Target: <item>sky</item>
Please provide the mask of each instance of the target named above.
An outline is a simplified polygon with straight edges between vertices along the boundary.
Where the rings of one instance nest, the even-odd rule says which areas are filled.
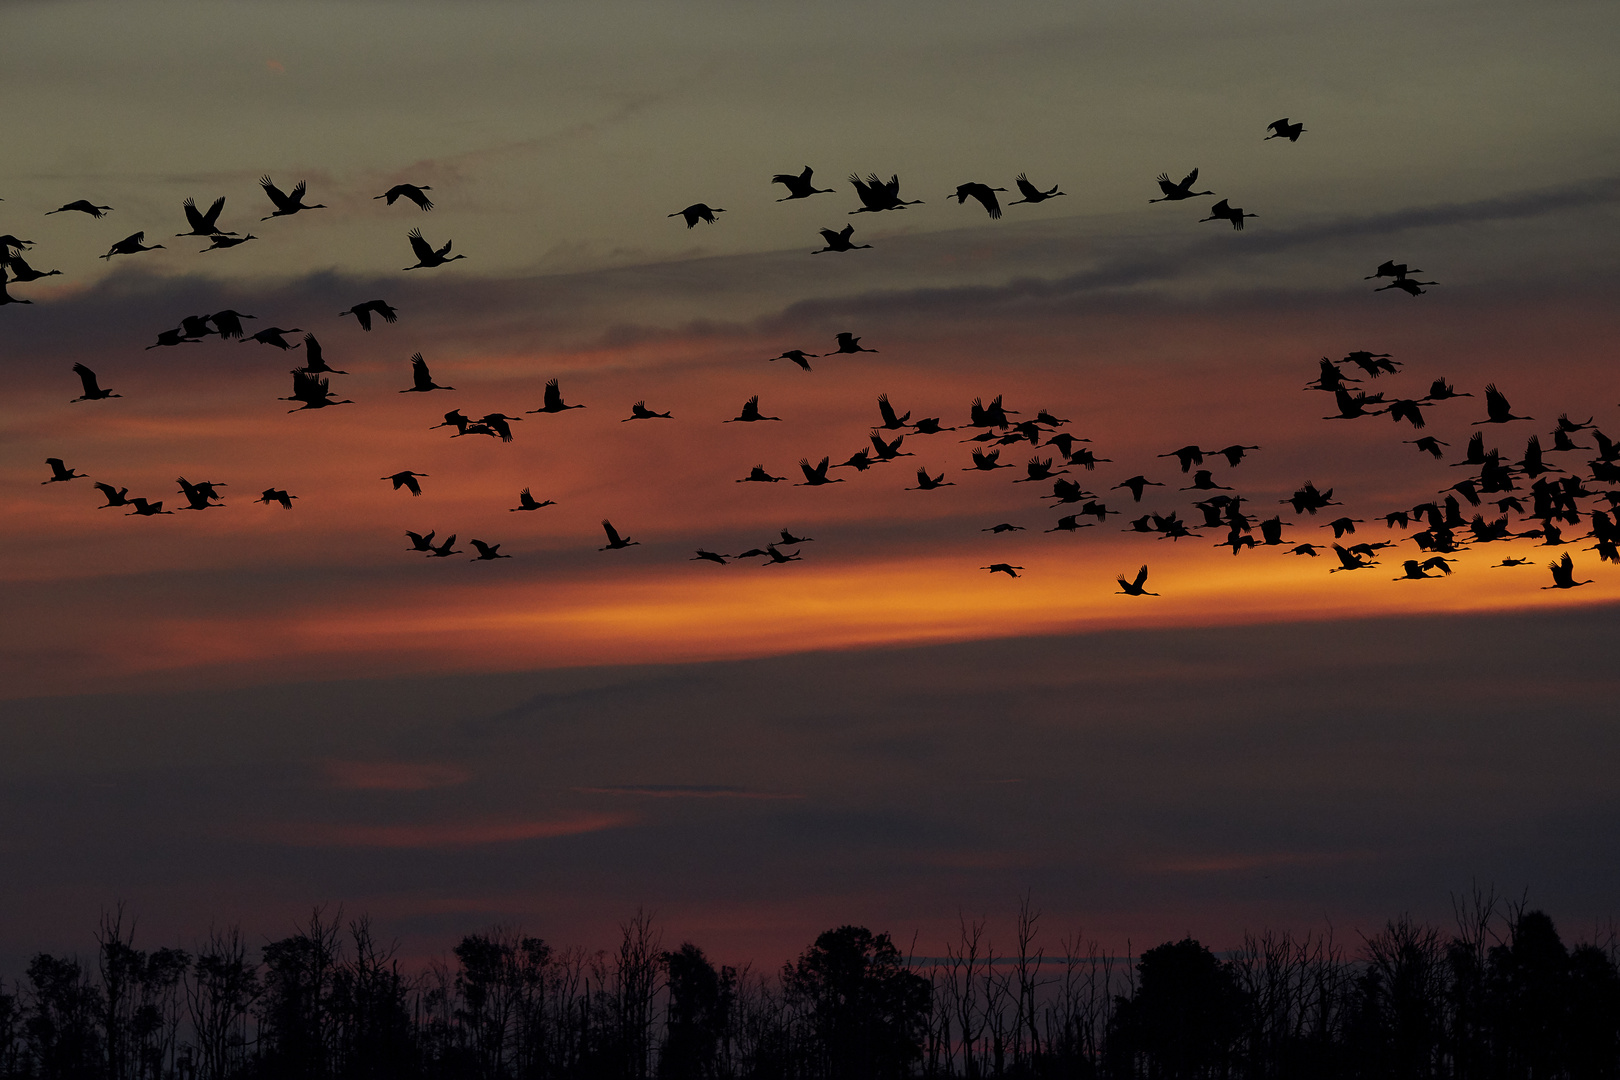
[[[1383,516],[1446,494],[1472,432],[1516,462],[1532,433],[1549,449],[1560,413],[1620,436],[1615,356],[1620,102],[1609,53],[1620,19],[1612,4],[1008,4],[637,4],[0,3],[9,133],[0,178],[0,231],[32,242],[27,263],[61,275],[10,285],[0,312],[0,523],[5,545],[0,740],[12,882],[0,904],[0,968],[39,948],[82,948],[98,911],[123,899],[155,935],[183,940],[220,921],[272,935],[317,902],[367,910],[418,956],[498,921],[569,943],[599,942],[640,905],[722,957],[776,962],[839,922],[940,937],[965,913],[1007,911],[1029,893],[1057,924],[1118,942],[1193,932],[1222,947],[1248,927],[1374,926],[1405,910],[1442,920],[1452,892],[1478,879],[1532,895],[1577,929],[1615,913],[1610,643],[1620,583],[1585,531],[1468,546],[1442,579],[1395,582],[1417,546]],[[1048,409],[1100,460],[1068,473],[1115,512],[1094,527],[1058,532],[1051,482],[1013,482],[1048,446],[1006,445],[993,472],[971,468],[967,403],[1000,395],[1019,420]],[[1240,465],[1204,464],[1256,519],[1282,514],[1287,544],[1231,553],[1213,528],[1176,541],[1127,530],[1142,513],[1203,517],[1170,450],[1256,445]],[[230,309],[319,338],[341,406],[289,415],[290,371],[307,351],[217,338],[149,349],[184,316]],[[1418,399],[1442,376],[1468,396],[1433,404],[1422,432],[1384,416],[1335,421],[1333,395],[1303,389],[1319,363],[1357,350],[1390,353],[1399,368],[1357,388]],[[811,489],[796,464],[867,447],[879,397],[958,431],[905,435],[901,458]],[[526,414],[555,377],[575,410],[514,421],[512,443],[434,429],[446,412]],[[950,194],[969,180],[1011,190],[1019,172],[1065,195],[988,215]],[[221,227],[256,239],[216,252],[184,231],[181,201],[223,197]],[[1351,541],[1392,541],[1365,570],[1332,573],[1333,516],[1360,519]],[[860,214],[849,174],[899,176],[905,210]],[[1196,169],[1212,197],[1157,204],[1156,175]],[[100,506],[97,480],[178,511],[147,519]],[[1384,260],[1422,267],[1423,295],[1373,291]],[[261,175],[326,206],[270,220]],[[799,561],[695,560],[762,546],[787,528]],[[412,228],[466,259],[408,272]],[[770,176],[808,166],[829,193],[789,202]],[[224,505],[187,511],[175,477],[220,482]],[[1313,516],[1280,504],[1308,480],[1343,504]],[[340,310],[379,297],[400,314],[366,332]],[[458,557],[413,553],[405,531],[458,537]],[[1483,425],[1487,383],[1531,420]],[[429,186],[434,210],[373,198],[400,182]],[[788,349],[831,353],[842,331],[876,352],[768,362]],[[448,390],[404,395],[417,351]],[[1555,590],[1545,564],[1567,551],[1586,586]],[[1241,231],[1205,218],[1216,196],[1254,215]],[[120,397],[79,402],[78,362]],[[845,223],[868,249],[811,255]],[[99,258],[137,229],[162,250]],[[405,469],[425,474],[419,498],[378,479]],[[725,211],[689,230],[675,213],[698,201]],[[1306,124],[1298,142],[1263,138],[1284,115]],[[773,421],[725,423],[754,394]],[[1158,483],[1138,504],[1116,484],[1138,473]],[[1592,453],[1571,450],[1548,463],[1581,476]],[[1153,597],[1118,592],[1144,563]],[[637,545],[605,552],[604,517]],[[256,501],[268,487],[296,495],[291,511]],[[1446,443],[1439,461],[1407,442],[1423,434]],[[49,483],[51,456],[87,478]],[[952,486],[912,492],[919,466]],[[521,488],[556,505],[514,512]],[[45,213],[80,198],[112,211]],[[472,561],[473,537],[511,559]],[[738,484],[755,464],[786,481]],[[626,421],[636,401],[672,418]]]

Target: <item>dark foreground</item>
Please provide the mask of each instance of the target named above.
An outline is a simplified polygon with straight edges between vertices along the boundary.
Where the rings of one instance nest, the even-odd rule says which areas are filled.
[[[499,929],[464,936],[447,959],[414,974],[404,971],[364,918],[347,921],[317,912],[292,936],[252,948],[238,930],[213,933],[193,950],[135,948],[129,919],[105,916],[91,960],[38,954],[16,984],[0,983],[0,1078],[276,1078],[635,1078],[1136,1077],[1600,1078],[1620,1075],[1620,984],[1615,937],[1568,947],[1546,914],[1477,894],[1458,904],[1450,930],[1399,921],[1350,946],[1326,936],[1252,935],[1224,958],[1188,938],[1121,959],[1075,938],[1041,948],[1038,913],[1024,907],[1010,949],[993,950],[981,924],[967,924],[940,957],[905,956],[887,936],[850,925],[827,931],[779,973],[715,966],[691,943],[664,950],[649,917],[631,918],[614,950],[555,949],[538,938]]]

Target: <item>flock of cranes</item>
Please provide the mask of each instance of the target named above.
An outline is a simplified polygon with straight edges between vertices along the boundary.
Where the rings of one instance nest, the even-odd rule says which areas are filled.
[[[1513,462],[1475,432],[1459,462],[1471,472],[1417,505],[1384,514],[1387,528],[1408,531],[1419,557],[1404,560],[1398,582],[1449,576],[1460,552],[1473,546],[1532,537],[1548,547],[1569,544],[1582,523],[1602,561],[1620,562],[1620,448],[1588,421],[1561,415],[1549,449],[1531,434],[1522,457]],[[969,448],[960,472],[991,475],[1011,469],[1014,483],[1041,485],[1048,509],[1067,509],[1046,532],[1076,532],[1125,514],[1077,478],[1110,461],[1044,407],[1030,416],[1005,407],[1001,396],[973,400],[959,424],[899,411],[884,393],[867,444],[837,463],[831,454],[799,458],[799,488],[841,484],[915,453],[905,442],[956,432]],[[1263,546],[1310,558],[1332,552],[1331,574],[1367,569],[1398,541],[1352,541],[1361,519],[1345,515],[1323,524],[1334,533],[1332,543],[1289,540],[1283,533],[1301,523],[1258,514],[1205,463],[1235,469],[1260,445],[1235,442],[1213,450],[1190,444],[1158,455],[1175,461],[1188,484],[1178,487],[1137,473],[1107,487],[1141,504],[1151,488],[1192,494],[1195,520],[1156,510],[1128,519],[1124,531],[1174,541],[1215,533],[1234,556]],[[1325,421],[1359,421],[1384,416],[1419,431],[1427,427],[1426,410],[1472,395],[1438,377],[1421,397],[1360,388],[1385,377],[1397,382],[1404,364],[1387,353],[1356,349],[1337,362],[1323,357],[1305,390],[1331,395],[1336,409]],[[291,370],[293,413],[355,403],[331,390],[331,377],[349,374],[328,364],[316,333],[273,325],[247,333],[257,315],[225,310],[185,317],[145,349],[188,346],[209,338],[302,353],[302,365]],[[450,438],[485,436],[509,444],[525,415],[566,413],[586,405],[565,402],[557,377],[545,384],[541,406],[521,414],[493,412],[475,418],[453,408],[427,430],[451,428]],[[24,255],[35,242],[0,235],[0,304],[28,304],[4,288],[61,273],[34,269]],[[802,545],[812,540],[783,529],[779,538],[735,555],[699,548],[691,560],[720,564],[755,558],[770,566],[802,560]],[[860,204],[849,215],[905,210],[923,202],[901,198],[899,176],[848,176]],[[220,229],[224,196],[202,212],[191,197],[182,206],[188,231],[174,235],[208,240],[210,252],[259,238]],[[274,209],[261,222],[325,208],[308,202],[304,181],[283,192],[267,175],[259,183]],[[827,354],[792,347],[766,361],[786,360],[808,374],[818,356],[877,353],[845,330]],[[168,515],[162,501],[129,496],[128,489],[94,480],[105,507],[125,507],[130,517]],[[1389,260],[1365,277],[1415,297],[1424,293],[1423,271]],[[403,270],[433,269],[466,257],[411,230],[407,239],[417,262]],[[364,333],[399,320],[396,308],[381,299],[356,303],[336,316],[354,318]],[[1010,190],[975,181],[958,185],[952,196],[960,207],[972,199],[994,220],[1004,216],[997,196]],[[771,178],[788,191],[777,203],[836,193],[816,186],[811,166]],[[188,511],[223,506],[222,481],[177,482]],[[1155,204],[1216,195],[1199,189],[1196,167],[1178,182],[1161,172]],[[458,555],[457,536],[406,531],[410,551],[438,559]],[[1309,480],[1283,502],[1309,518],[1339,503]],[[1500,390],[1493,384],[1483,390],[1484,417],[1474,427],[1522,422]],[[422,352],[410,355],[410,384],[397,393],[453,392],[454,386],[437,382]],[[426,185],[399,184],[374,197],[391,206],[403,198],[425,212],[434,208]],[[83,362],[74,364],[83,392],[72,403],[119,399]],[[1006,205],[1037,204],[1066,194],[1056,185],[1042,189],[1020,172],[1013,183],[1021,197]],[[1236,231],[1255,216],[1222,197],[1200,221],[1228,221]],[[783,423],[783,417],[763,413],[757,393],[724,423]],[[813,253],[860,250],[849,223],[840,230],[821,229],[826,245]],[[113,244],[102,260],[154,251],[142,230]],[[907,492],[929,492],[959,485],[922,464]],[[1551,567],[1553,590],[1583,586],[1566,551]],[[714,225],[725,209],[696,202],[667,217]],[[101,221],[114,209],[82,198],[47,212],[46,216],[75,212]],[[427,473],[404,469],[379,479],[419,497]],[[1150,596],[1146,566],[1117,579],[1121,596]],[[1545,455],[1590,452],[1588,477],[1550,463]],[[1407,441],[1432,460],[1443,462],[1447,443],[1426,434]],[[1304,127],[1285,118],[1269,124],[1266,139],[1297,141]],[[676,419],[640,399],[620,422]],[[640,545],[604,518],[605,552]],[[52,456],[47,485],[89,477]],[[511,512],[532,512],[557,504],[524,488]],[[471,538],[475,562],[507,559],[499,544]],[[272,486],[255,501],[291,510],[296,495]],[[759,463],[736,483],[787,483]],[[999,560],[978,569],[1018,579],[1026,567]],[[1026,531],[1023,525],[1002,522],[981,531],[997,534]],[[1021,467],[1011,459],[1023,442],[1030,454]],[[1508,518],[1515,514],[1535,528],[1515,531]],[[1528,566],[1527,559],[1505,558],[1497,566]],[[1486,520],[1488,498],[1498,516]],[[1576,443],[1588,433],[1595,447]]]

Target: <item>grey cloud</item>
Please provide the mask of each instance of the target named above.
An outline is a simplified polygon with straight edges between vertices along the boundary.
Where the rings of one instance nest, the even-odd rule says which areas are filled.
[[[685,338],[737,340],[763,334],[824,330],[830,319],[964,321],[987,318],[1235,303],[1257,311],[1302,301],[1332,302],[1368,289],[1359,279],[1386,255],[1372,255],[1399,241],[1424,253],[1425,271],[1445,276],[1428,255],[1446,260],[1451,288],[1486,292],[1584,289],[1615,274],[1616,262],[1606,247],[1582,249],[1592,213],[1611,213],[1620,202],[1620,178],[1600,178],[1467,202],[1403,208],[1375,214],[1319,216],[1294,225],[1267,219],[1238,237],[1159,217],[1150,231],[1120,231],[1098,219],[1074,218],[890,238],[883,257],[829,279],[822,264],[796,251],[707,257],[565,274],[488,278],[467,274],[359,276],[327,272],[254,284],[196,276],[162,277],[123,267],[82,294],[7,313],[18,345],[30,355],[77,355],[86,349],[140,348],[184,314],[230,306],[278,319],[335,327],[338,308],[382,295],[401,308],[416,334],[449,346],[621,346]],[[1484,226],[1514,227],[1516,243],[1475,235]],[[950,262],[964,246],[984,251],[978,262]]]
[[[513,895],[530,890],[523,920],[567,941],[589,937],[588,916],[560,914],[547,881],[564,873],[576,896],[617,915],[641,902],[683,911],[745,895],[764,917],[786,919],[795,897],[814,896],[828,919],[868,919],[865,897],[925,896],[908,918],[931,925],[1037,887],[1054,918],[1128,923],[1138,902],[1216,906],[1270,874],[1269,904],[1300,926],[1326,913],[1360,926],[1407,908],[1444,914],[1442,888],[1491,879],[1513,892],[1525,884],[1576,921],[1606,913],[1616,887],[1611,687],[1588,676],[1612,636],[1619,608],[1604,605],[1547,614],[1379,619],[1338,623],[1051,636],[914,648],[852,650],[720,663],[274,685],[264,688],[12,701],[1,743],[13,881],[0,926],[41,925],[44,897],[68,882],[101,887],[200,927],[225,903],[271,918],[265,905],[360,897],[385,924],[405,925],[431,882],[454,881],[470,920],[513,910]],[[421,822],[546,820],[619,809],[634,792],[687,796],[640,799],[641,824],[588,835],[519,841],[501,860],[469,850],[331,852],[258,843],[263,828],[293,819],[383,827]],[[320,759],[455,760],[470,782],[422,791],[337,791],[311,778]],[[0,937],[0,962],[47,942]],[[1233,929],[1209,913],[1207,926],[1174,926],[1220,939]],[[216,886],[186,898],[168,884],[198,879]],[[281,879],[273,894],[253,893],[265,871]],[[796,792],[793,801],[740,797],[743,792]],[[51,922],[64,941],[84,928]]]

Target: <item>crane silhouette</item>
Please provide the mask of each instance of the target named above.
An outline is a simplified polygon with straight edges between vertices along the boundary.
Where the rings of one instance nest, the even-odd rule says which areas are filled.
[[[1030,457],[1026,463],[1027,475],[1013,482],[1043,482],[1051,478],[1055,475],[1068,472],[1067,468],[1053,470],[1053,458],[1040,459],[1038,455]]]
[[[547,381],[542,407],[536,410],[529,410],[527,414],[542,413],[557,413],[586,407],[579,404],[571,405],[565,404],[561,395],[559,381],[556,377]]]
[[[1368,376],[1376,379],[1383,374],[1396,374],[1404,362],[1392,359],[1391,354],[1373,353],[1366,350],[1356,350],[1344,356],[1344,362],[1354,364],[1365,372]]]
[[[829,229],[819,229],[826,246],[811,252],[812,254],[826,252],[841,252],[871,248],[869,244],[854,245],[851,240],[854,229],[854,225],[846,225],[843,229],[836,232]]]
[[[828,479],[827,472],[829,467],[830,457],[824,456],[816,466],[812,467],[808,458],[801,458],[799,464],[806,481],[802,484],[795,484],[792,486],[821,486],[832,483],[844,482],[843,478]]]
[[[53,457],[45,459],[52,472],[51,477],[40,483],[45,484],[68,481],[77,478],[87,478],[88,474],[79,473],[65,465],[63,459]]]
[[[249,234],[240,237],[221,235],[210,236],[211,243],[209,247],[199,250],[203,252],[233,248],[249,241],[258,239],[255,235]]]
[[[799,349],[792,349],[784,352],[777,357],[767,358],[771,362],[781,359],[788,359],[807,373],[812,370],[807,358],[814,358],[820,354],[809,354]]]
[[[93,486],[99,491],[107,501],[100,508],[106,508],[119,507],[131,505],[128,495],[128,487],[116,488],[112,485],[100,482],[96,482]]]
[[[968,198],[972,198],[979,202],[991,219],[1000,219],[1003,213],[996,196],[996,192],[1006,192],[1005,188],[992,188],[982,183],[970,182],[958,185],[954,195],[959,205],[964,205]]]
[[[433,549],[432,542],[436,534],[436,530],[430,532],[425,535],[408,530],[404,533],[411,540],[412,546],[409,550],[421,552],[427,552]]]
[[[288,329],[272,326],[241,339],[243,343],[250,341],[273,346],[285,351],[294,348],[301,347],[288,342],[283,335],[302,332],[300,328],[292,328]]]
[[[1193,475],[1193,483],[1179,490],[1185,491],[1190,490],[1233,490],[1232,488],[1220,485],[1216,483],[1210,470],[1197,470]]]
[[[1194,465],[1203,465],[1204,453],[1197,445],[1188,445],[1174,451],[1155,455],[1160,458],[1171,457],[1177,458],[1180,464],[1182,473],[1188,473]]]
[[[713,225],[716,221],[715,214],[726,211],[722,208],[712,208],[703,203],[696,203],[689,206],[675,213],[666,216],[671,218],[678,217],[683,218],[689,231],[700,220]]]
[[[1405,292],[1414,297],[1427,292],[1421,286],[1438,284],[1433,281],[1418,281],[1409,277],[1400,277],[1389,284],[1375,289],[1374,291],[1386,291],[1392,289],[1398,289]]]
[[[449,241],[436,251],[423,236],[420,229],[412,229],[408,235],[410,245],[419,262],[403,269],[408,270],[441,266],[450,261],[466,258],[463,254],[449,255],[454,241]]]
[[[889,181],[883,181],[875,174],[869,174],[866,180],[862,181],[857,174],[852,173],[849,178],[863,204],[861,208],[849,213],[878,212],[901,209],[907,206],[920,204],[921,200],[909,201],[901,200],[898,195],[899,181],[897,175],[892,175]]]
[[[243,340],[245,331],[241,319],[256,319],[257,316],[244,314],[231,309],[228,309],[215,313],[210,317],[217,329],[217,333],[225,340]]]
[[[761,415],[759,408],[759,395],[754,395],[746,401],[738,417],[722,421],[723,423],[740,422],[773,421],[781,421],[779,417]]]
[[[278,502],[284,509],[291,510],[291,500],[299,497],[281,489],[272,488],[264,489],[257,501],[265,505]]]
[[[1213,191],[1192,191],[1192,186],[1197,180],[1200,171],[1196,167],[1179,183],[1173,183],[1167,173],[1162,173],[1156,178],[1163,195],[1160,199],[1149,199],[1150,203],[1165,201],[1179,201],[1198,196],[1213,194]]]
[[[891,461],[900,456],[916,456],[910,452],[906,452],[899,450],[906,436],[899,436],[892,442],[886,442],[879,434],[879,429],[872,429],[869,433],[869,439],[874,452],[880,461]]]
[[[305,204],[303,200],[307,190],[306,182],[301,180],[293,187],[290,193],[285,193],[275,185],[267,174],[258,182],[276,209],[270,214],[260,220],[266,221],[276,217],[290,216],[301,211],[327,207],[323,204]]]
[[[176,328],[159,332],[155,343],[144,348],[148,351],[154,348],[176,346],[182,344],[197,343],[197,338],[186,336],[183,329]]]
[[[293,390],[290,396],[278,400],[302,402],[298,409],[287,410],[292,412],[323,408],[334,405],[353,403],[350,399],[337,400],[329,388],[329,380],[315,373],[300,369],[294,369],[291,373],[293,380]]]
[[[700,548],[696,550],[695,556],[687,561],[709,561],[722,565],[726,565],[729,556],[717,553]]]
[[[1473,422],[1473,426],[1491,423],[1504,423],[1516,420],[1530,420],[1534,418],[1525,416],[1516,416],[1511,413],[1511,406],[1506,398],[1492,382],[1485,387],[1486,398],[1487,420]]]
[[[897,430],[906,426],[911,414],[909,410],[903,415],[897,415],[890,402],[887,393],[882,393],[877,399],[880,415],[883,421],[880,427],[884,430]]]
[[[406,470],[379,478],[392,483],[392,490],[397,491],[403,488],[409,491],[413,497],[421,495],[421,489],[417,479],[426,477],[430,474],[417,473],[411,470]]]
[[[214,201],[207,212],[200,212],[193,197],[187,197],[184,201],[183,206],[186,219],[191,228],[188,232],[175,234],[176,237],[190,236],[211,237],[218,235],[235,236],[236,232],[226,232],[218,229],[217,222],[226,200],[223,195]]]
[[[785,477],[774,476],[768,473],[762,465],[756,465],[750,471],[749,475],[736,481],[736,483],[751,482],[780,482],[786,479]]]
[[[1575,422],[1570,419],[1568,413],[1559,415],[1557,430],[1569,434],[1593,428],[1593,417],[1584,422]]]
[[[207,482],[193,484],[181,477],[176,481],[180,486],[180,493],[184,495],[188,504],[187,509],[200,511],[212,508],[217,504],[222,504],[222,499],[214,489],[215,484]]]
[[[1267,546],[1280,546],[1285,541],[1282,535],[1282,531],[1285,525],[1292,524],[1283,522],[1278,515],[1260,522],[1263,543]]]
[[[136,497],[129,500],[129,504],[132,508],[131,513],[123,516],[154,516],[162,514],[173,514],[173,511],[163,510],[163,501],[149,501],[143,498]]]
[[[879,350],[861,347],[859,343],[861,339],[850,332],[841,332],[836,335],[838,347],[832,355],[860,353],[875,353]]]
[[[126,255],[155,250],[163,249],[164,245],[143,246],[144,231],[139,231],[114,244],[100,259],[108,260],[116,255]]]
[[[1268,124],[1267,129],[1273,133],[1267,136],[1261,141],[1268,141],[1274,138],[1285,138],[1292,142],[1297,142],[1299,135],[1306,130],[1301,123],[1290,123],[1289,117],[1285,117]]]
[[[71,211],[82,212],[95,219],[99,219],[105,216],[105,212],[113,210],[111,206],[99,206],[87,200],[80,199],[62,206],[52,211],[46,212],[45,216]]]
[[[498,412],[483,415],[478,421],[469,423],[469,429],[473,423],[481,426],[504,443],[512,442],[513,438],[509,423],[515,421],[521,421],[521,417],[508,415]]]
[[[1411,269],[1404,263],[1397,263],[1392,260],[1387,260],[1378,266],[1374,274],[1365,276],[1363,280],[1372,280],[1388,276],[1398,280],[1424,272],[1420,269]]]
[[[789,190],[789,195],[775,201],[780,202],[807,198],[816,193],[833,193],[836,189],[819,189],[814,187],[812,183],[813,168],[807,164],[800,174],[781,173],[773,175],[772,183],[781,184]]]
[[[11,280],[20,283],[30,282],[51,276],[56,276],[62,273],[59,269],[41,271],[31,267],[28,263],[19,253],[8,257],[0,258],[0,279],[3,279],[5,267],[9,267]]]
[[[386,205],[392,206],[399,198],[403,197],[414,203],[423,211],[429,211],[434,209],[434,203],[423,193],[432,189],[427,185],[420,186],[406,183],[402,183],[393,186],[384,193],[372,198],[386,200]]]
[[[630,417],[625,418],[620,422],[629,422],[635,420],[639,420],[655,418],[672,418],[672,414],[668,412],[659,413],[645,408],[645,401],[638,401],[633,404]]]
[[[489,544],[476,538],[469,541],[480,553],[470,561],[490,561],[502,558],[512,558],[512,556],[499,553],[500,544]]]
[[[1380,403],[1382,399],[1381,395],[1373,397],[1359,391],[1352,395],[1349,391],[1341,389],[1335,392],[1336,403],[1340,411],[1337,415],[1323,417],[1323,419],[1337,419],[1348,420],[1368,416],[1379,415],[1387,410],[1381,409],[1367,409],[1369,405]]]
[[[429,392],[437,390],[455,390],[453,386],[442,386],[435,383],[432,379],[429,368],[422,354],[418,352],[411,355],[413,386],[398,392]]]
[[[519,506],[509,509],[509,512],[516,512],[537,510],[546,506],[556,505],[555,500],[536,501],[531,493],[531,489],[526,487],[521,490],[519,497]]]
[[[932,490],[945,486],[955,486],[953,482],[945,481],[943,472],[937,477],[931,477],[926,467],[920,467],[917,471],[917,486],[905,488],[902,490]]]
[[[398,312],[383,300],[373,300],[358,304],[339,313],[339,318],[346,314],[355,316],[362,330],[368,332],[372,329],[372,315],[378,315],[386,322],[391,324],[397,322]]]
[[[608,519],[603,518],[601,524],[609,542],[598,551],[619,550],[629,546],[639,545],[639,541],[635,541],[626,536],[622,537]]]
[[[1389,403],[1386,411],[1393,421],[1398,423],[1402,419],[1407,420],[1415,430],[1426,427],[1426,420],[1422,413],[1422,409],[1430,406],[1430,402],[1412,399],[1399,399]]]
[[[1451,445],[1432,436],[1424,436],[1414,440],[1402,440],[1415,446],[1421,451],[1429,454],[1436,459],[1443,459],[1443,452],[1439,447]]]
[[[1228,200],[1224,198],[1211,207],[1210,216],[1199,220],[1203,222],[1221,220],[1229,221],[1235,230],[1242,230],[1244,226],[1244,219],[1258,217],[1254,214],[1245,214],[1241,208],[1235,208],[1231,207]]]
[[[1443,376],[1432,382],[1429,392],[1423,399],[1429,401],[1438,401],[1465,396],[1473,396],[1467,392],[1459,393]]]
[[[1229,466],[1236,468],[1243,460],[1247,452],[1261,450],[1260,446],[1234,444],[1208,453],[1215,455],[1223,456],[1227,459]]]
[[[1548,564],[1553,578],[1553,585],[1543,586],[1542,589],[1568,589],[1592,583],[1592,580],[1578,581],[1574,579],[1575,570],[1573,560],[1570,554],[1566,552],[1559,561]]]
[[[74,363],[72,370],[80,377],[83,393],[69,402],[99,400],[123,396],[100,387],[96,373],[91,369],[82,363]]]
[[[970,404],[970,416],[969,427],[995,427],[1005,430],[1010,426],[1009,412],[1002,404],[1002,395],[997,395],[988,406],[984,406],[980,398],[975,398]],[[1011,415],[1018,415],[1015,411]]]
[[[1053,480],[1053,493],[1041,497],[1055,500],[1054,505],[1076,503],[1085,498],[1091,497],[1089,492],[1084,491],[1077,482],[1061,479]]]
[[[1145,591],[1145,583],[1148,577],[1148,568],[1145,563],[1140,568],[1133,580],[1128,580],[1122,575],[1116,578],[1119,585],[1121,594],[1135,596],[1157,596],[1161,594]]]
[[[1054,197],[1061,196],[1066,194],[1058,189],[1057,184],[1048,190],[1043,191],[1030,182],[1025,173],[1019,173],[1015,180],[1016,185],[1023,198],[1009,202],[1008,206],[1023,203],[1038,203]]]
[[[301,370],[311,373],[320,374],[348,374],[348,372],[330,368],[324,359],[323,349],[319,342],[313,334],[306,333],[303,340],[305,364]]]
[[[1004,573],[1013,578],[1018,578],[1020,575],[1016,572],[1025,568],[1021,566],[1016,566],[1006,563],[997,563],[986,566],[979,567],[992,573]]]
[[[456,540],[456,534],[451,534],[441,545],[428,547],[428,557],[445,558],[462,552],[453,546]]]
[[[1375,565],[1375,561],[1354,551],[1349,550],[1336,543],[1331,546],[1340,561],[1340,565],[1329,569],[1329,573],[1341,571],[1362,569]]]
[[[1161,483],[1148,480],[1140,474],[1115,485],[1109,490],[1115,490],[1123,488],[1131,491],[1135,502],[1140,502],[1146,486],[1166,486]]]

